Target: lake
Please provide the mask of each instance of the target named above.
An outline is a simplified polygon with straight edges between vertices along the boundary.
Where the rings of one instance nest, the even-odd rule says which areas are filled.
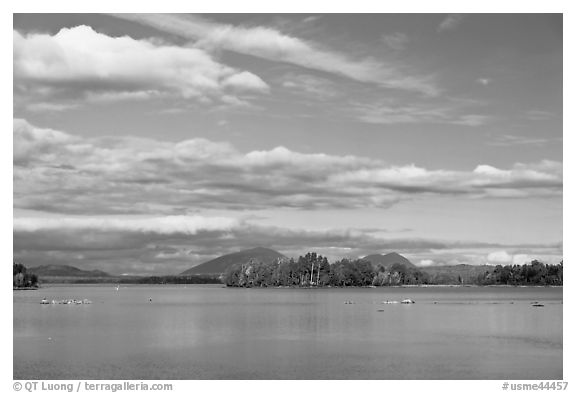
[[[301,289],[247,289],[225,288],[221,285],[125,286],[68,285],[47,287],[36,291],[13,291],[14,379],[507,379],[562,379],[562,288],[460,287]],[[43,299],[88,298],[94,303],[82,305],[40,305]],[[416,304],[381,304],[387,300],[400,300],[412,298]],[[538,301],[545,307],[533,307],[530,303]]]

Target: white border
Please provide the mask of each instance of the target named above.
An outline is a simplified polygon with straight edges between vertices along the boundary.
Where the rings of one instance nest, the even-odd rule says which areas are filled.
[[[245,0],[214,0],[199,2],[179,0],[163,0],[159,2],[134,2],[115,0],[102,0],[91,2],[83,2],[76,0],[43,1],[37,0],[6,0],[1,4],[2,48],[5,55],[1,63],[2,73],[2,127],[0,148],[1,165],[2,202],[1,233],[4,269],[8,269],[12,259],[12,131],[13,101],[12,92],[12,64],[9,60],[12,46],[12,13],[56,13],[139,12],[264,13],[373,13],[377,12],[394,13],[414,12],[423,13],[564,13],[564,70],[568,70],[564,75],[564,129],[568,131],[564,136],[564,171],[569,175],[565,177],[564,201],[572,201],[574,194],[570,174],[574,173],[574,158],[569,153],[574,144],[571,131],[576,129],[570,109],[574,110],[573,97],[574,78],[569,70],[575,70],[574,57],[575,1],[521,1],[485,0],[473,3],[453,0],[379,2],[372,0],[358,0],[342,2],[329,1],[295,0],[280,2]],[[486,392],[501,391],[501,381],[243,381],[172,381],[175,387],[174,391],[231,391],[268,392],[273,391],[288,392],[314,390],[344,392],[362,389],[373,391],[401,391]],[[0,287],[6,301],[2,303],[2,313],[7,321],[1,327],[3,365],[0,369],[2,391],[12,391],[12,322],[12,297],[8,281]],[[570,381],[569,365],[573,359],[574,340],[570,334],[574,329],[574,320],[568,312],[564,312],[564,380]],[[564,242],[564,257],[568,262],[565,268],[567,285],[564,290],[564,301],[565,311],[573,308],[574,291],[573,286],[573,251],[570,242]],[[574,234],[573,225],[574,209],[570,203],[564,203],[563,234]],[[5,280],[12,279],[8,274],[3,274]]]

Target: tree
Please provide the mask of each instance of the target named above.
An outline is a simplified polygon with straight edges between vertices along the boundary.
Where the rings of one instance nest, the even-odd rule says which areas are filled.
[[[431,276],[422,270],[397,263],[388,268],[379,266],[375,269],[369,261],[343,259],[331,265],[327,258],[314,252],[310,252],[298,258],[298,262],[292,260],[280,260],[272,264],[265,264],[254,258],[244,264],[236,264],[227,269],[221,277],[227,286],[253,287],[276,286],[305,286],[309,285],[322,286],[366,286],[440,284],[452,284],[475,283],[481,285],[505,284],[510,285],[563,285],[563,262],[557,265],[544,264],[536,260],[527,265],[497,265],[490,271],[485,271],[474,278],[469,276],[465,281],[465,276],[439,272]],[[23,265],[14,264],[13,270],[15,274],[14,285],[35,285],[37,278],[27,273]]]
[[[38,277],[34,274],[27,272],[27,268],[22,264],[18,263],[13,263],[13,286],[18,288],[27,287],[38,287]]]
[[[318,272],[317,285],[322,286],[328,285],[330,278],[330,272],[331,268],[327,258],[323,257],[319,264]]]
[[[26,268],[23,264],[17,263],[13,263],[13,275],[15,275],[19,273],[25,274],[27,269]]]
[[[366,286],[371,285],[375,274],[373,267],[370,261],[360,259],[355,261],[354,264],[356,268],[357,274],[357,281],[356,285]]]
[[[240,275],[242,271],[242,265],[240,264],[235,264],[226,269],[224,273],[224,283],[228,286],[239,286],[240,279]]]

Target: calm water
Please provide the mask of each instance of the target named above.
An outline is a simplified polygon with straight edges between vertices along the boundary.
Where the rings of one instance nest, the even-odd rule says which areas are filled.
[[[14,292],[14,379],[562,379],[562,288],[398,288],[354,289],[228,289],[221,286],[183,286],[126,286],[117,291],[112,286],[64,286]],[[41,305],[40,301],[45,295],[49,300],[65,298],[92,299],[91,305]],[[414,305],[380,304],[385,300],[401,300],[409,297],[416,301]],[[531,307],[533,301],[540,301],[546,307]],[[343,304],[350,299],[355,304]]]

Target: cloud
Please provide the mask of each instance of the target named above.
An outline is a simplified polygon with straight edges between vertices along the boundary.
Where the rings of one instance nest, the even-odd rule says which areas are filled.
[[[224,217],[186,216],[137,217],[97,217],[61,217],[57,218],[39,217],[26,217],[15,219],[13,229],[18,232],[33,232],[41,230],[47,231],[60,229],[73,230],[118,231],[152,233],[163,235],[177,234],[193,235],[203,231],[228,231],[239,225],[239,221],[235,219]]]
[[[463,21],[465,17],[465,15],[461,14],[451,14],[441,21],[442,22],[438,25],[437,30],[439,32],[445,32],[453,30],[457,28]]]
[[[199,16],[187,15],[152,14],[116,14],[117,17],[141,23],[172,34],[194,41],[196,47],[208,50],[228,50],[277,62],[282,62],[310,69],[331,73],[362,82],[374,83],[389,88],[419,92],[428,95],[435,95],[439,93],[431,76],[414,76],[402,71],[402,65],[366,57],[362,58],[348,55],[326,48],[322,45],[285,34],[273,28],[260,26],[248,27],[217,23]]]
[[[426,259],[422,260],[417,264],[418,266],[423,267],[432,266],[436,264],[435,261],[434,261],[430,259]]]
[[[75,144],[80,145],[79,139],[63,132],[50,129],[44,129],[33,127],[23,119],[14,119],[13,124],[14,141],[13,160],[15,165],[25,165],[36,157],[43,156],[48,160],[53,159],[55,153],[66,148],[66,146]]]
[[[448,123],[473,127],[477,127],[482,126],[488,124],[492,120],[492,116],[473,114],[467,114],[458,116]]]
[[[172,240],[186,240],[193,244],[221,242],[229,247],[234,247],[246,244],[254,244],[259,241],[282,248],[291,247],[328,247],[351,250],[360,248],[372,250],[385,246],[391,247],[417,249],[444,248],[445,244],[439,241],[419,239],[387,239],[374,235],[371,230],[348,228],[317,230],[298,229],[256,224],[248,218],[235,218],[219,216],[186,215],[162,216],[127,215],[105,216],[87,216],[52,214],[42,217],[14,217],[13,230],[19,235],[39,235],[43,237],[53,234],[66,233],[68,237],[77,232],[77,240],[69,243],[69,239],[48,243],[29,242],[27,247],[39,249],[53,248],[62,250],[67,249],[73,244],[72,248],[106,247],[106,243],[100,243],[101,235],[140,238],[142,244],[153,239],[157,241]],[[119,242],[116,248],[125,248],[126,242]],[[108,248],[114,247],[108,243]]]
[[[488,78],[479,78],[475,81],[478,83],[484,86],[486,86],[491,83],[492,83],[492,79]]]
[[[331,179],[334,183],[354,187],[365,187],[368,193],[371,188],[382,190],[380,192],[395,191],[401,194],[436,194],[465,195],[477,197],[514,197],[561,196],[562,188],[562,167],[561,163],[549,161],[543,161],[536,164],[515,164],[512,169],[500,169],[487,165],[479,165],[471,172],[444,170],[429,170],[413,165],[366,169],[344,172],[333,175]]]
[[[491,253],[487,255],[487,260],[491,262],[502,263],[508,263],[512,261],[512,256],[505,251],[497,251]]]
[[[314,16],[305,17],[302,21],[302,23],[313,23],[318,21],[322,16],[323,15],[312,15]]]
[[[535,256],[544,261],[558,262],[561,258],[561,249],[556,245],[539,245],[516,247],[514,254],[501,253],[502,246],[475,242],[448,242],[437,240],[410,238],[387,238],[385,234],[375,235],[372,230],[349,228],[314,230],[261,225],[253,223],[248,217],[234,218],[219,216],[186,215],[170,216],[119,215],[113,216],[74,216],[58,214],[39,217],[13,217],[14,235],[13,247],[15,259],[28,265],[58,263],[93,269],[97,268],[116,274],[128,273],[175,274],[200,263],[221,255],[256,246],[264,246],[278,250],[290,257],[296,257],[312,250],[322,253],[332,261],[343,258],[356,258],[362,255],[399,251],[420,266],[430,266],[461,263],[483,264],[487,263],[518,263],[522,260],[528,261]]]
[[[225,79],[223,82],[224,86],[232,87],[241,90],[249,89],[259,91],[268,91],[269,87],[264,81],[257,76],[249,72],[244,71],[239,73],[233,74]]]
[[[80,105],[71,103],[58,103],[40,102],[35,103],[27,105],[27,110],[33,112],[61,112],[66,111],[77,108]]]
[[[488,254],[487,259],[490,262],[498,264],[524,264],[529,263],[533,260],[542,260],[542,256],[535,254],[530,255],[519,253],[521,254],[510,254],[504,250],[500,250]]]
[[[394,50],[403,50],[410,40],[406,34],[397,32],[390,34],[386,34],[381,37],[382,40],[386,46]]]
[[[557,117],[558,116],[554,113],[549,111],[539,110],[531,110],[527,111],[525,116],[527,120],[538,121],[543,121],[552,119]]]
[[[455,258],[451,256],[449,259],[443,259],[442,257],[435,259],[422,259],[414,264],[417,266],[422,268],[431,267],[437,267],[455,265],[462,264],[479,265],[483,265],[485,261],[477,259],[471,258],[470,255],[464,256],[459,255]],[[423,253],[416,253],[414,256],[418,258],[427,255],[425,252]],[[431,250],[436,252],[439,250]]]
[[[420,123],[461,125],[471,127],[476,127],[484,125],[488,123],[493,119],[490,116],[466,113],[462,113],[462,104],[455,105],[438,103],[434,104],[426,103],[415,103],[405,104],[393,103],[388,100],[380,100],[382,101],[364,102],[358,102],[352,105],[351,109],[355,117],[362,122],[374,124],[416,124]]]
[[[535,259],[547,263],[559,263],[562,259],[563,248],[562,243],[552,244],[513,245],[485,244],[474,244],[470,242],[458,243],[445,242],[443,248],[417,249],[407,249],[403,254],[413,262],[420,260],[420,262],[414,262],[418,266],[441,266],[463,264],[479,265],[514,264],[522,264],[529,263]]]
[[[31,97],[32,93],[44,88],[47,97],[52,99],[64,91],[68,92],[68,98],[74,94],[81,97],[85,94],[91,101],[108,101],[134,99],[146,99],[163,94],[177,95],[189,99],[216,99],[236,93],[268,92],[269,86],[256,75],[221,64],[205,51],[199,48],[170,46],[150,40],[137,40],[127,36],[113,37],[94,31],[90,26],[78,26],[71,28],[64,28],[54,35],[35,33],[23,34],[14,30],[13,40],[15,84],[19,93]],[[51,100],[53,110],[59,108]]]
[[[300,74],[289,74],[282,77],[281,86],[287,89],[294,94],[298,94],[307,98],[315,98],[323,102],[326,100],[335,98],[342,94],[336,88],[335,84],[326,79],[315,77],[310,75]]]
[[[158,91],[152,90],[143,90],[139,91],[117,91],[113,92],[109,91],[101,92],[86,92],[85,97],[86,101],[90,103],[105,103],[125,101],[142,101],[151,99],[155,97],[161,97],[163,94]],[[30,107],[28,105],[28,110]]]
[[[512,146],[541,146],[557,142],[562,142],[562,138],[531,137],[520,135],[516,135],[503,134],[499,135],[495,135],[487,144],[493,146],[501,146],[505,147]]]
[[[482,164],[470,171],[434,170],[413,165],[393,166],[379,160],[355,156],[338,156],[319,153],[299,153],[284,147],[241,153],[231,144],[200,139],[172,142],[130,137],[111,137],[85,138],[54,130],[35,127],[24,120],[15,119],[14,124],[14,207],[55,212],[113,214],[143,213],[148,214],[180,214],[194,208],[253,210],[270,208],[301,209],[388,207],[401,201],[432,195],[447,195],[465,198],[530,198],[562,196],[562,162],[544,161],[530,164],[518,163],[507,169]]]

